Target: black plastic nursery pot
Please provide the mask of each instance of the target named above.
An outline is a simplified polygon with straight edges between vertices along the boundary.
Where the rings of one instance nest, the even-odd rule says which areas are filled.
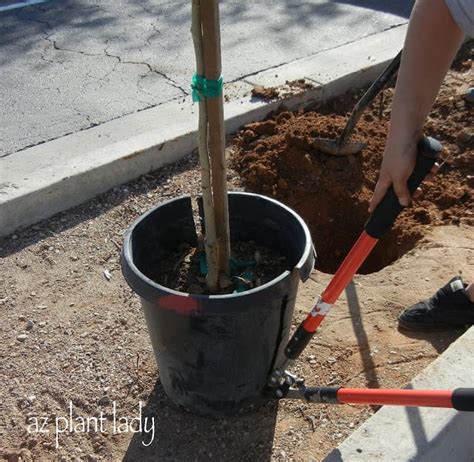
[[[266,284],[244,292],[225,295],[196,295],[172,290],[153,281],[150,276],[165,252],[178,249],[181,244],[197,245],[197,238],[190,197],[182,197],[165,202],[141,216],[127,231],[122,252],[122,268],[124,276],[130,286],[140,297],[159,370],[160,380],[167,395],[175,403],[192,412],[211,415],[233,414],[248,404],[262,402],[267,379],[288,340],[299,281],[308,279],[315,262],[315,254],[309,230],[301,218],[289,208],[275,200],[256,194],[235,192],[228,195],[231,240],[250,241],[272,248],[287,258],[291,268]]]

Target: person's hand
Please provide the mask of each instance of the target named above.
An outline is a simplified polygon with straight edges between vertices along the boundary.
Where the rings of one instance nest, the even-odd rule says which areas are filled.
[[[413,171],[416,161],[416,142],[399,153],[398,149],[391,149],[387,144],[385,151],[379,176],[369,207],[369,213],[372,213],[385,195],[388,189],[392,186],[402,206],[408,206],[412,198],[407,186],[407,181]],[[434,181],[435,175],[441,166],[436,162],[431,170],[431,173],[426,177],[425,182],[430,182]],[[421,188],[417,188],[413,196],[415,199],[421,196],[422,192]]]
[[[413,171],[416,161],[416,143],[411,143],[404,149],[400,149],[400,146],[391,146],[387,143],[385,150],[380,172],[378,180],[369,207],[369,213],[373,212],[380,201],[382,200],[390,186],[393,186],[394,191],[398,198],[401,205],[408,206],[411,200],[411,196],[407,186],[407,181]]]

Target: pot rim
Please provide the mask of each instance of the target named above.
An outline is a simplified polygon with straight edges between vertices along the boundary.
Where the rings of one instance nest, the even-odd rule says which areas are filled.
[[[228,193],[229,196],[244,196],[253,197],[270,202],[282,208],[296,219],[300,225],[304,233],[305,239],[305,247],[301,257],[292,270],[286,270],[277,277],[258,287],[237,293],[212,295],[200,294],[179,291],[162,285],[154,281],[141,272],[133,262],[131,241],[133,232],[138,224],[157,209],[180,200],[191,198],[188,194],[179,196],[162,202],[138,217],[127,230],[124,237],[124,244],[122,250],[122,268],[128,267],[136,278],[143,284],[145,284],[159,291],[183,297],[192,297],[196,299],[209,300],[216,300],[235,299],[265,291],[273,286],[277,285],[291,274],[296,271],[303,282],[307,280],[313,268],[314,264],[308,270],[304,271],[306,262],[311,259],[310,253],[316,256],[309,229],[301,217],[289,207],[282,203],[272,198],[258,194],[246,192],[234,191]]]

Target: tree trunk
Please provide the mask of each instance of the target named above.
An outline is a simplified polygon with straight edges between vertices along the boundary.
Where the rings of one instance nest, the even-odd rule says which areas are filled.
[[[201,170],[201,179],[204,217],[205,235],[205,247],[208,270],[206,278],[207,289],[212,293],[218,290],[219,273],[218,246],[216,235],[216,228],[213,199],[211,185],[211,174],[208,148],[207,144],[208,134],[207,107],[205,98],[199,102],[198,143],[198,148]],[[200,4],[200,0],[192,0],[192,22],[191,29],[195,51],[196,61],[196,73],[199,75],[204,75],[204,66],[202,46],[201,17]]]
[[[227,182],[225,164],[225,139],[223,105],[223,98],[222,94],[216,97],[206,98],[208,121],[208,146],[211,163],[214,210],[216,223],[216,232],[218,247],[218,259],[220,272],[229,274],[230,247],[229,218],[227,192]],[[205,79],[219,80],[221,74],[221,55],[219,13],[218,0],[201,0],[201,17],[203,44],[204,72]]]

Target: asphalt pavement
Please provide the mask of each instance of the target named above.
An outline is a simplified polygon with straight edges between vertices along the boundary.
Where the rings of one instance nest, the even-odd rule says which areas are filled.
[[[193,45],[189,31],[191,1],[133,0],[104,0],[100,2],[90,0],[4,1],[0,5],[0,157],[75,132],[188,95],[191,77],[194,71]],[[285,0],[234,1],[221,1],[221,23],[223,70],[225,81],[237,81],[264,70],[320,53],[406,23],[413,4],[409,0],[311,1]]]

